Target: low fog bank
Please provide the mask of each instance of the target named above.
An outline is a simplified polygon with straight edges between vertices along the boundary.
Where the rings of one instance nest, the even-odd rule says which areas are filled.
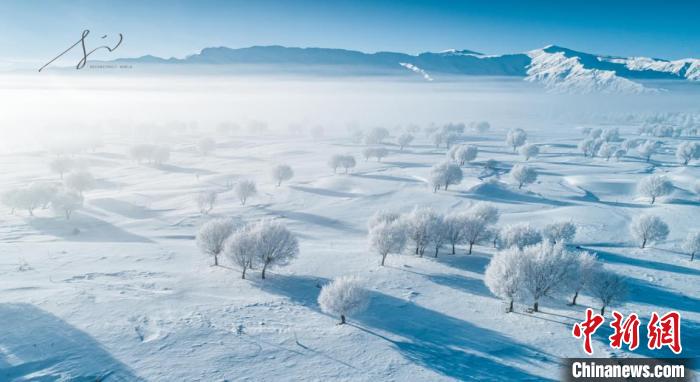
[[[107,133],[132,141],[158,140],[175,131],[202,134],[225,130],[239,134],[299,135],[322,129],[325,137],[345,136],[350,125],[359,128],[378,126],[391,128],[413,124],[422,125],[488,120],[496,131],[519,127],[532,131],[571,129],[580,124],[593,123],[625,124],[655,113],[698,112],[698,86],[681,86],[658,94],[636,95],[570,95],[548,94],[541,87],[518,78],[446,78],[431,82],[419,77],[326,77],[294,76],[174,75],[120,72],[115,74],[82,71],[67,73],[0,74],[2,110],[0,114],[1,152],[43,149],[61,142],[96,139]]]

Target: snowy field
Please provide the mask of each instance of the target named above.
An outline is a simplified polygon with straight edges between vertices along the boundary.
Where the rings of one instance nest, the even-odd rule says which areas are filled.
[[[145,80],[136,91],[124,85],[117,94],[94,91],[85,83],[72,90],[53,83],[37,91],[40,108],[22,116],[32,102],[21,80],[10,80],[0,96],[7,107],[5,127],[20,131],[19,123],[50,125],[55,119],[62,142],[74,141],[70,113],[94,113],[75,122],[83,127],[100,120],[97,148],[66,153],[95,177],[93,187],[84,192],[84,205],[67,220],[50,209],[36,208],[34,216],[2,206],[0,233],[0,380],[207,381],[329,381],[543,380],[559,378],[560,357],[584,356],[580,340],[571,337],[572,323],[583,320],[586,307],[600,308],[600,302],[583,293],[576,306],[567,306],[570,294],[556,295],[540,300],[540,312],[532,313],[529,299],[516,300],[514,313],[506,313],[507,302],[493,295],[484,283],[484,272],[496,250],[488,243],[477,244],[470,256],[462,244],[452,256],[447,245],[437,255],[389,254],[384,268],[368,244],[367,220],[378,210],[408,213],[416,206],[429,207],[440,213],[466,211],[478,202],[489,202],[502,212],[497,226],[527,222],[538,228],[553,222],[572,221],[578,230],[571,244],[595,253],[606,268],[625,277],[630,290],[623,304],[611,307],[626,314],[636,312],[645,324],[652,311],[678,310],[682,315],[683,357],[700,357],[700,260],[691,262],[681,245],[690,231],[700,229],[700,197],[695,189],[700,173],[697,159],[682,167],[674,155],[679,143],[699,137],[646,137],[637,133],[649,110],[596,114],[589,104],[583,112],[559,113],[563,100],[548,106],[546,99],[534,98],[532,114],[509,109],[508,101],[528,94],[512,94],[492,110],[479,108],[496,101],[479,100],[479,89],[459,94],[438,87],[406,95],[381,89],[364,98],[358,83],[349,83],[339,95],[329,91],[334,85],[319,83],[306,95],[295,84],[279,95],[267,83],[260,86],[271,95],[253,106],[262,93],[247,97],[216,87],[209,114],[206,87],[187,83],[177,91],[190,94],[185,101]],[[300,253],[288,266],[272,268],[262,281],[259,267],[249,271],[247,280],[225,256],[218,267],[196,247],[195,236],[202,223],[221,216],[247,223],[270,217],[285,224],[298,238]],[[430,123],[491,121],[490,131],[481,134],[467,127],[454,143],[478,146],[477,158],[463,166],[462,182],[434,193],[429,181],[432,166],[446,160],[446,146],[435,147],[425,129]],[[60,182],[59,175],[48,170],[57,148],[37,140],[35,147],[6,149],[0,158],[0,192],[38,182]],[[348,325],[336,325],[339,318],[322,312],[317,301],[321,286],[344,274],[361,276],[370,295],[369,309],[348,317]],[[618,128],[622,139],[649,139],[661,142],[648,163],[633,149],[618,160],[584,157],[577,145],[583,139],[581,128]],[[519,188],[508,174],[512,166],[526,160],[504,143],[507,131],[522,127],[541,152],[526,162],[539,173],[536,182]],[[389,150],[382,162],[363,158],[364,143],[353,143],[345,126],[352,121],[362,130],[384,125],[391,134],[381,146]],[[642,250],[629,233],[631,221],[644,213],[659,216],[671,229],[667,238]],[[597,357],[674,356],[670,351],[612,350],[608,345],[609,327],[597,332],[593,350]],[[143,142],[170,146],[170,158],[162,165],[139,164],[129,156],[132,147]],[[652,174],[664,175],[674,187],[652,205],[637,193],[637,182]],[[242,205],[229,187],[244,179],[256,181],[258,193]],[[352,154],[358,163],[347,176],[341,168],[336,175],[327,163],[333,154]],[[210,213],[202,215],[194,198],[203,191],[217,191],[218,199]],[[277,164],[290,164],[295,176],[278,188],[269,171]],[[415,116],[419,128],[412,143],[401,151],[395,141]],[[310,138],[313,127],[332,119],[335,112],[341,121],[325,128],[323,137]],[[227,119],[242,123],[231,135],[216,129],[216,122]],[[211,137],[217,146],[205,156],[196,149],[201,137]],[[265,114],[266,102],[286,102],[293,111],[287,119],[281,107]],[[249,128],[251,118],[269,123],[269,129]],[[359,100],[365,101],[340,109],[329,105]],[[467,111],[456,109],[463,100],[475,100]],[[498,162],[493,172],[483,168],[490,158]],[[300,111],[296,106],[311,98],[314,105]],[[313,107],[326,116],[316,121]],[[178,102],[194,102],[191,111]],[[173,120],[188,121],[181,125],[165,124]],[[286,128],[298,122],[303,129]],[[287,98],[298,90],[299,98]]]

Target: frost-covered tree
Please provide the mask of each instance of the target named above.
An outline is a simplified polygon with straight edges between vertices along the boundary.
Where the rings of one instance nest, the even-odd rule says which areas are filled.
[[[68,157],[60,157],[52,160],[49,164],[49,169],[53,172],[59,174],[61,180],[63,178],[64,174],[74,169],[75,165],[74,160]]]
[[[58,214],[65,216],[66,220],[70,220],[73,212],[79,209],[83,206],[84,198],[79,194],[65,190],[61,190],[54,195],[51,201],[51,206],[54,211]]]
[[[543,240],[541,233],[538,230],[527,223],[522,223],[518,224],[505,226],[499,233],[499,243],[502,248],[507,248],[516,247],[521,250],[526,247],[538,244]]]
[[[593,128],[595,129],[591,129],[588,136],[593,139],[597,139],[600,138],[603,133],[603,129],[601,128]]]
[[[613,142],[618,141],[620,140],[620,136],[619,129],[617,128],[607,128],[602,131],[602,133],[600,137],[606,142]]]
[[[345,172],[345,174],[348,174],[349,170],[350,169],[354,168],[356,165],[356,161],[353,155],[344,155],[341,157],[341,161],[340,166],[344,168]]]
[[[466,163],[470,162],[476,158],[478,153],[478,147],[473,145],[461,145],[457,146],[453,146],[448,152],[448,158],[458,163],[461,167]]]
[[[612,157],[619,148],[611,143],[605,142],[599,147],[597,155],[608,160]]]
[[[34,216],[34,210],[38,208],[42,205],[42,199],[29,187],[22,188],[17,188],[6,191],[2,196],[2,202],[10,209],[13,214],[17,210],[26,210],[30,216]]]
[[[241,205],[245,205],[247,200],[251,197],[257,195],[257,188],[255,182],[251,180],[240,180],[234,187],[234,193],[240,201]]]
[[[52,201],[55,195],[59,192],[59,188],[58,184],[47,182],[35,182],[30,185],[27,190],[32,201],[37,207],[47,208]]]
[[[377,158],[377,161],[380,162],[382,158],[386,157],[389,153],[387,149],[383,147],[368,147],[363,150],[363,156],[365,157],[365,161],[372,157]]]
[[[446,190],[450,184],[459,184],[462,180],[463,176],[461,168],[456,164],[448,162],[443,162],[432,167],[430,174],[430,182],[433,187],[434,193],[442,187]]]
[[[616,161],[618,161],[627,154],[627,150],[619,148],[620,149],[615,150],[613,154],[613,158],[614,157]]]
[[[392,223],[400,219],[401,215],[398,213],[391,211],[378,210],[372,215],[368,221],[367,225],[369,230],[370,230],[377,225],[383,223]]]
[[[170,157],[170,148],[167,146],[157,146],[154,150],[152,154],[152,162],[157,165],[161,165],[169,161]]]
[[[637,191],[639,195],[650,199],[650,204],[654,204],[657,198],[663,196],[670,194],[673,190],[673,184],[663,176],[652,174],[642,179],[638,184]]]
[[[378,144],[382,144],[384,140],[388,138],[390,134],[387,128],[380,127],[376,127],[369,130],[365,135],[365,144],[371,145]]]
[[[681,164],[686,165],[693,159],[697,159],[700,158],[700,146],[697,142],[683,141],[677,148],[676,153],[676,157]]]
[[[533,301],[533,311],[538,313],[538,306],[540,299],[560,291],[565,287],[565,283],[574,270],[575,258],[575,254],[566,250],[563,244],[553,245],[547,242],[544,242],[539,244],[527,247],[522,250],[522,257],[520,263],[523,290],[528,292]]]
[[[318,300],[319,306],[324,313],[339,316],[341,320],[339,324],[345,324],[347,316],[360,313],[366,309],[369,303],[369,294],[361,280],[353,276],[343,276],[335,279],[330,283],[322,287]]]
[[[406,230],[400,221],[395,220],[393,221],[383,221],[371,226],[369,233],[369,243],[371,248],[381,256],[381,266],[384,266],[386,257],[392,253],[400,254],[405,247],[407,239],[406,236]]]
[[[517,148],[525,144],[527,137],[527,133],[523,129],[518,128],[509,130],[506,136],[506,143],[508,146],[513,148],[514,153],[517,149]]]
[[[631,224],[630,229],[633,238],[639,242],[641,248],[645,248],[648,243],[665,240],[670,232],[668,225],[659,217],[652,215],[641,215],[635,218],[634,218]]]
[[[344,155],[338,154],[334,154],[328,161],[328,166],[332,168],[335,175],[336,172],[337,174],[337,169],[342,166],[341,165],[343,160]],[[365,151],[367,150],[366,148]]]
[[[215,140],[209,137],[207,137],[200,139],[197,143],[197,149],[200,154],[204,156],[206,156],[213,152],[216,148],[216,144]]]
[[[472,214],[468,214],[462,221],[463,225],[462,226],[465,243],[469,245],[468,254],[472,254],[473,245],[488,239],[488,222],[484,219]]]
[[[135,160],[139,163],[143,163],[144,161],[149,162],[152,160],[154,153],[156,149],[156,146],[151,144],[139,144],[132,146],[129,150],[129,154],[131,158]]]
[[[566,281],[568,292],[573,292],[572,302],[569,305],[576,305],[578,296],[588,285],[594,273],[600,265],[595,256],[588,252],[584,251],[576,254],[574,258],[573,267],[572,271]]]
[[[415,254],[422,257],[431,240],[431,233],[432,233],[437,220],[439,219],[439,215],[431,208],[420,208],[416,207],[409,213],[401,217],[401,220],[406,231],[406,235],[411,244],[415,247]]]
[[[534,144],[525,144],[519,148],[519,153],[524,157],[526,161],[530,159],[538,156],[540,151],[538,146]]]
[[[281,164],[274,167],[271,172],[272,177],[277,183],[278,188],[283,181],[287,181],[291,179],[294,175],[294,173],[290,165]]]
[[[597,153],[604,142],[601,138],[585,138],[579,143],[578,147],[580,151],[584,154],[584,157],[595,157],[596,153]]]
[[[465,238],[464,221],[468,216],[465,214],[458,214],[455,213],[445,216],[443,223],[444,230],[447,243],[451,245],[451,253],[454,255],[456,252],[455,247],[465,242]]]
[[[448,240],[447,233],[445,229],[445,221],[444,216],[438,215],[431,227],[430,234],[430,241],[431,245],[434,249],[434,257],[438,258],[439,251],[442,247]]]
[[[76,192],[81,195],[83,195],[83,192],[94,188],[95,180],[89,172],[83,171],[76,171],[72,172],[65,176],[64,183],[67,188]]]
[[[635,149],[639,146],[640,142],[640,140],[636,139],[627,139],[622,142],[621,147],[627,151],[630,151]]]
[[[650,161],[652,156],[656,151],[656,149],[657,143],[653,141],[648,140],[636,147],[637,153],[648,162]]]
[[[616,305],[624,302],[628,289],[624,278],[615,273],[602,268],[593,271],[590,280],[586,288],[589,294],[601,302],[601,307],[600,314],[604,316],[606,307]]]
[[[469,210],[470,214],[484,221],[488,225],[492,225],[497,223],[499,219],[500,215],[499,210],[491,204],[482,202],[477,204]]]
[[[562,243],[570,243],[574,238],[576,234],[576,225],[570,222],[556,222],[545,226],[542,231],[543,238],[553,244]]]
[[[522,287],[522,275],[520,263],[522,258],[521,252],[515,248],[511,248],[496,253],[491,259],[485,271],[484,282],[488,288],[494,295],[507,301],[509,306],[506,312],[513,312],[513,308],[514,300],[520,295]]]
[[[196,199],[197,206],[201,214],[205,215],[209,213],[214,207],[216,203],[218,196],[217,192],[213,190],[205,190],[197,194]]]
[[[510,171],[510,175],[513,180],[518,184],[518,188],[522,190],[523,185],[530,184],[535,182],[537,178],[537,173],[534,168],[521,164],[515,164]]]
[[[410,145],[414,138],[413,134],[407,133],[403,133],[397,138],[397,142],[399,146],[401,151],[406,147]]]
[[[256,251],[258,262],[262,267],[262,272],[261,276],[264,280],[268,268],[287,265],[290,261],[298,256],[299,252],[298,242],[295,236],[281,223],[273,221],[268,219],[264,219],[256,223],[251,229],[252,233],[255,238]]]
[[[471,127],[479,134],[483,134],[489,131],[491,126],[489,122],[485,121],[481,121],[479,122],[474,122]]]
[[[245,280],[247,270],[255,266],[258,259],[256,251],[256,237],[251,231],[250,227],[246,226],[235,231],[225,240],[223,252],[226,257],[233,263],[237,265],[241,268],[241,278]]]
[[[696,254],[700,252],[700,231],[696,231],[694,232],[690,232],[683,243],[682,247],[685,252],[691,256],[690,261],[693,261]]]
[[[218,257],[224,249],[224,244],[234,231],[235,225],[230,219],[222,218],[214,219],[208,221],[201,226],[197,234],[196,241],[198,247],[203,254],[213,257],[215,266],[219,266]]]
[[[445,145],[448,150],[460,137],[460,134],[458,134],[454,132],[447,132],[443,134],[443,142]]]

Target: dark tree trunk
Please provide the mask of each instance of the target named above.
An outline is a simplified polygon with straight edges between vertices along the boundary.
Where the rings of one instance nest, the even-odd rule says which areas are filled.
[[[533,305],[533,312],[537,312],[539,311],[538,308],[538,301],[535,301]]]
[[[473,242],[470,242],[470,244],[468,254],[472,254]]]
[[[265,279],[266,269],[266,268],[268,264],[266,262],[263,266],[261,276],[262,279]]]
[[[647,239],[645,238],[644,237],[643,242],[641,246],[642,249],[645,248],[646,242],[647,244]]]
[[[219,265],[218,262],[218,255],[216,254],[214,254],[214,266],[218,266]]]
[[[513,309],[514,302],[511,298],[509,305],[509,307],[507,311],[508,313],[513,312],[514,308]]]
[[[694,251],[691,255],[691,261],[690,259],[691,263],[694,259],[695,253]]]
[[[578,296],[578,293],[580,292],[576,291],[573,297],[571,304],[572,306],[575,305],[576,305],[576,301]]]
[[[345,315],[341,315],[341,321],[340,323],[341,325],[346,323],[346,319]]]
[[[452,253],[454,256],[455,252],[455,245],[453,242],[452,247]],[[692,262],[692,259],[691,260]]]
[[[600,314],[604,316],[606,306],[604,304],[601,308]]]
[[[436,258],[438,257],[439,247],[436,246],[434,256]]]
[[[382,255],[381,266],[384,266],[385,264],[385,260],[387,256],[387,254],[383,254],[385,255]]]

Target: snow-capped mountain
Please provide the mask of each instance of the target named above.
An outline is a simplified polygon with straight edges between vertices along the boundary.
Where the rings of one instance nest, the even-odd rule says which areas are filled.
[[[114,61],[147,65],[160,64],[190,64],[209,65],[234,68],[245,65],[248,71],[252,70],[279,71],[329,75],[411,75],[428,80],[445,80],[453,76],[498,76],[521,77],[527,81],[541,84],[551,91],[583,93],[597,92],[614,93],[638,93],[658,91],[655,85],[641,84],[642,81],[661,80],[700,81],[700,59],[691,58],[672,61],[643,57],[618,57],[589,54],[554,45],[524,53],[489,55],[469,50],[459,50],[453,49],[440,52],[427,52],[416,55],[392,52],[367,53],[341,49],[284,47],[280,46],[258,46],[236,49],[221,47],[206,48],[197,53],[181,59],[175,58],[165,59],[153,56],[119,59]]]

